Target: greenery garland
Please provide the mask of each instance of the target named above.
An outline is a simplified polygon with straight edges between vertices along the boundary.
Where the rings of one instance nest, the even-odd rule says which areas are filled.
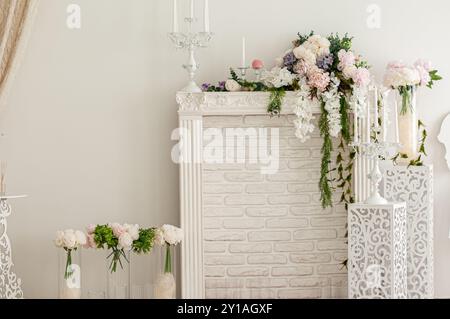
[[[325,103],[321,101],[321,114],[319,120],[319,126],[320,134],[323,139],[322,149],[321,147],[322,156],[320,173],[319,188],[321,195],[320,199],[323,208],[325,208],[332,205],[332,189],[330,184],[331,180],[329,176],[330,171],[329,167],[331,162],[331,154],[333,150],[333,146],[332,139],[329,132],[328,112],[325,108]]]

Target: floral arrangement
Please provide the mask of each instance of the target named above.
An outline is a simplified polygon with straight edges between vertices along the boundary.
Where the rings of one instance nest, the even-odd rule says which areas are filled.
[[[128,224],[110,223],[112,224],[100,225],[89,225],[87,228],[87,246],[90,248],[108,249],[113,250],[107,258],[112,258],[110,268],[111,273],[116,272],[118,263],[123,269],[122,256],[128,263],[126,252],[133,251],[137,253],[148,253],[152,249],[155,237],[155,229],[151,228],[145,229],[141,228],[136,224]]]
[[[298,98],[297,106],[294,111],[298,118],[294,121],[296,129],[296,135],[301,141],[306,141],[314,130],[312,110],[314,106],[319,106],[321,110],[321,115],[319,119],[319,130],[324,141],[322,148],[321,174],[319,185],[322,207],[332,206],[332,181],[336,182],[337,187],[342,189],[341,201],[347,204],[353,201],[351,188],[353,160],[355,153],[345,147],[350,143],[351,129],[349,114],[353,107],[358,113],[364,102],[368,86],[371,80],[368,63],[352,51],[352,38],[347,35],[341,37],[335,33],[325,38],[312,32],[307,35],[298,34],[298,38],[293,41],[293,46],[276,60],[276,66],[270,70],[262,72],[260,81],[254,82],[239,78],[235,72],[231,69],[231,77],[225,84],[225,91],[266,91],[271,92],[268,108],[269,115],[279,115],[286,91],[296,91]],[[333,143],[332,138],[340,138],[336,160],[332,161]],[[336,163],[336,167],[331,167],[332,162]],[[332,176],[333,172],[337,172],[337,177]]]
[[[175,297],[176,287],[175,279],[172,270],[172,264],[171,247],[178,245],[182,240],[184,236],[183,230],[179,228],[172,225],[166,224],[159,228],[155,230],[155,243],[161,247],[165,246],[164,271],[158,278],[155,287],[155,294],[157,298],[164,299],[171,299]]]
[[[402,97],[402,105],[400,113],[401,115],[405,115],[411,106],[411,101],[414,88],[425,86],[432,89],[434,82],[442,79],[437,70],[432,69],[430,62],[419,59],[412,66],[407,65],[400,61],[395,61],[388,64],[384,79],[384,85],[393,89],[397,89]]]
[[[69,279],[73,275],[72,262],[72,252],[87,244],[86,235],[82,231],[69,229],[62,231],[57,231],[56,236],[54,242],[57,248],[62,248],[66,251],[67,255],[64,275],[64,279]]]

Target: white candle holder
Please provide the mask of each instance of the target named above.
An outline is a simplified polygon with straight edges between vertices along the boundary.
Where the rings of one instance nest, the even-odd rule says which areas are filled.
[[[361,152],[361,154],[369,159],[373,161],[373,167],[371,171],[367,176],[372,184],[371,189],[371,193],[369,197],[364,201],[365,204],[374,205],[384,205],[389,202],[383,197],[381,195],[379,191],[379,185],[383,178],[379,165],[380,157],[387,158],[393,149],[397,150],[401,145],[397,143],[387,142],[381,142],[375,141],[373,142],[355,142],[350,145],[356,149],[354,150]]]
[[[193,32],[193,24],[197,22],[197,18],[187,17],[183,20],[188,24],[188,32],[172,32],[168,34],[169,38],[174,44],[176,48],[181,49],[186,49],[189,53],[188,63],[181,65],[188,72],[189,78],[189,83],[180,91],[187,92],[202,92],[201,88],[196,84],[194,79],[196,72],[199,68],[199,66],[195,58],[195,50],[199,48],[206,48],[208,43],[212,40],[213,33],[209,32]]]
[[[242,66],[238,68],[240,71],[240,72],[242,79],[244,79],[245,81],[247,72],[248,69],[249,71],[250,67],[249,67]]]

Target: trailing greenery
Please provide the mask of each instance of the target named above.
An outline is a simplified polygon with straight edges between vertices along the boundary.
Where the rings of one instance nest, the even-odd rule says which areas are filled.
[[[325,104],[323,101],[321,104],[321,114],[319,120],[319,126],[320,134],[323,139],[323,143],[321,151],[322,153],[321,167],[321,171],[319,183],[319,187],[321,194],[320,200],[323,208],[330,207],[332,206],[332,189],[330,184],[331,180],[329,177],[330,169],[331,158],[331,154],[333,150],[333,146],[332,139],[329,132],[328,113],[325,108]]]
[[[281,88],[277,89],[274,88],[269,91],[271,92],[267,111],[271,116],[279,116],[281,111],[281,107],[283,102],[283,99],[286,93],[285,90]]]
[[[231,79],[236,81],[241,87],[248,91],[266,91],[269,89],[266,85],[261,82],[258,82],[248,81],[239,77],[233,68],[230,68],[230,75]]]

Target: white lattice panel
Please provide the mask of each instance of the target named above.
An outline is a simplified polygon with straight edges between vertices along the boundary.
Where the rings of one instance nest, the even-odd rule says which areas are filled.
[[[390,298],[407,298],[407,284],[406,277],[407,273],[406,244],[406,203],[398,204],[376,205],[353,204],[349,206],[348,220],[349,234],[348,253],[349,257],[348,264],[348,284],[349,298],[377,298],[381,299]]]
[[[432,166],[413,167],[399,166],[384,168],[384,192],[387,199],[395,201],[405,201],[407,205],[408,263],[408,298],[421,299],[434,297],[433,278],[433,170]]]

